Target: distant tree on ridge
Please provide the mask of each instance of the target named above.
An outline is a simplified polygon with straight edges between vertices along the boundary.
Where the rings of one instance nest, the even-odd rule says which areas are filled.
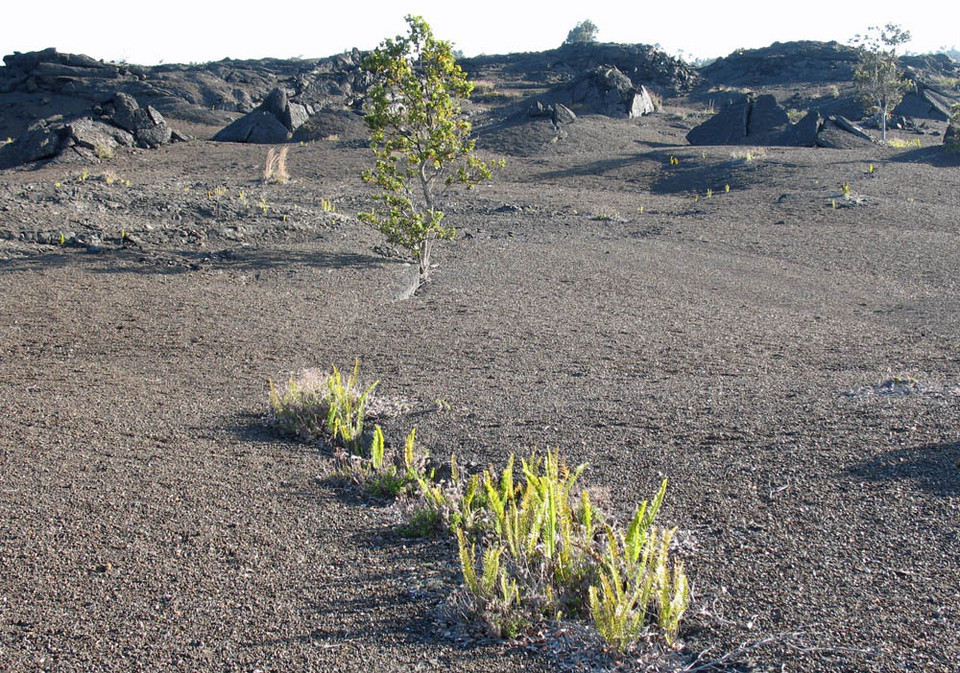
[[[578,23],[574,28],[570,30],[564,44],[574,44],[593,43],[597,41],[598,27],[591,20],[587,19]]]

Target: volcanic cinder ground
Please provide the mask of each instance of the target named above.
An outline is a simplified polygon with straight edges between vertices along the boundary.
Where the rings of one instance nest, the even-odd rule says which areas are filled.
[[[606,495],[601,507],[622,518],[670,478],[661,522],[675,526],[695,599],[680,635],[685,653],[716,659],[746,643],[771,642],[732,657],[733,666],[764,671],[950,671],[960,669],[960,167],[927,135],[918,147],[847,150],[686,146],[683,137],[701,115],[679,99],[656,116],[630,121],[583,115],[561,140],[514,153],[490,185],[451,197],[446,216],[459,235],[436,249],[432,282],[404,300],[416,270],[353,216],[371,202],[358,174],[371,160],[362,144],[333,139],[290,147],[287,184],[263,184],[264,147],[191,141],[153,151],[125,150],[100,165],[61,160],[0,173],[0,547],[0,669],[11,671],[414,671],[553,671],[590,663],[552,637],[514,642],[488,640],[439,620],[437,608],[461,580],[451,541],[406,539],[395,533],[396,511],[331,479],[331,460],[318,447],[283,438],[264,425],[267,385],[303,368],[360,365],[362,376],[409,409],[382,422],[389,440],[397,444],[413,426],[432,455],[501,466],[510,453],[558,446],[571,464],[590,463],[583,482]],[[217,129],[170,123],[203,139]],[[87,245],[60,244],[60,234],[73,234]],[[486,145],[502,155],[508,135]]]

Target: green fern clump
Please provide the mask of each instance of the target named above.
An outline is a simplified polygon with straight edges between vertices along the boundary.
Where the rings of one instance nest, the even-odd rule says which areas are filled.
[[[653,526],[666,492],[666,479],[651,503],[643,502],[624,533],[604,521],[592,504],[587,490],[574,494],[575,484],[586,468],[585,464],[570,470],[555,451],[520,459],[522,475],[515,475],[516,459],[511,456],[502,472],[484,471],[479,498],[475,480],[472,488],[461,489],[459,505],[447,495],[442,505],[446,512],[455,512],[453,527],[457,536],[465,590],[471,599],[474,612],[496,631],[504,634],[517,624],[532,624],[544,618],[577,617],[591,619],[602,637],[620,652],[630,650],[641,636],[658,629],[668,644],[675,642],[681,619],[689,604],[689,587],[682,563],[670,563],[670,546],[676,531]],[[439,502],[443,487],[435,486],[427,497]],[[478,566],[476,544],[484,547]]]
[[[668,645],[674,642],[679,626],[679,621],[689,604],[689,585],[681,563],[675,563],[671,572],[669,565],[669,547],[677,529],[667,530],[654,527],[653,522],[665,495],[667,482],[665,479],[651,505],[645,502],[637,510],[625,535],[616,533],[610,526],[606,526],[607,549],[603,556],[599,572],[599,584],[589,587],[589,598],[591,615],[598,630],[605,639],[622,652],[640,637],[648,622],[657,624],[662,630]]]
[[[306,371],[297,378],[291,378],[284,390],[280,392],[271,380],[269,384],[269,400],[274,424],[285,432],[310,439],[326,436],[335,443],[341,443],[353,448],[361,437],[369,398],[377,383],[362,390],[359,381],[359,360],[356,360],[352,374],[345,379],[335,365],[331,374],[318,375],[316,371]]]

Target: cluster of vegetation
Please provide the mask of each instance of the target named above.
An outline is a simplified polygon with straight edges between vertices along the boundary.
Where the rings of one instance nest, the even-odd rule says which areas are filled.
[[[369,91],[365,116],[375,160],[374,168],[363,173],[363,180],[376,186],[379,191],[373,196],[382,206],[357,214],[360,219],[377,227],[391,244],[405,249],[418,261],[421,282],[428,280],[433,241],[452,238],[456,230],[444,225],[440,200],[453,185],[463,185],[469,189],[489,179],[495,166],[502,166],[502,162],[484,162],[474,154],[475,142],[470,136],[472,128],[462,112],[461,101],[469,97],[474,85],[455,61],[451,43],[435,38],[429,25],[420,17],[407,15],[408,35],[385,40],[365,59],[363,66],[374,82]]]
[[[289,145],[284,145],[278,148],[274,147],[269,148],[266,155],[263,179],[265,183],[272,183],[281,184],[286,183],[289,179],[289,174],[286,167],[286,160],[289,149]]]
[[[948,136],[945,142],[946,148],[950,151],[956,153],[960,153],[960,104],[953,106],[950,124],[952,131]]]
[[[573,28],[569,32],[563,44],[585,44],[597,42],[597,37],[599,30],[595,23],[588,19],[580,22]]]
[[[897,48],[911,40],[910,32],[895,24],[888,24],[883,27],[870,27],[866,34],[854,36],[853,42],[858,51],[859,60],[854,72],[854,79],[861,97],[870,112],[879,115],[882,132],[882,141],[887,142],[887,120],[891,111],[895,108],[911,85],[909,80],[904,79],[903,72],[898,63]]]
[[[349,477],[375,495],[413,499],[409,520],[401,531],[409,535],[430,535],[447,532],[456,537],[463,580],[463,602],[470,613],[504,637],[514,637],[550,619],[577,618],[592,621],[599,634],[618,652],[630,651],[639,640],[659,634],[672,645],[690,600],[689,584],[682,563],[671,560],[671,544],[676,530],[655,526],[655,519],[665,497],[666,479],[653,499],[640,505],[624,530],[593,505],[588,489],[575,490],[586,464],[571,470],[556,450],[520,458],[518,475],[516,457],[511,455],[504,469],[467,474],[460,470],[455,454],[449,459],[448,479],[438,479],[436,469],[427,469],[428,454],[417,449],[415,428],[408,434],[400,456],[386,443],[379,425],[368,439],[363,426],[376,384],[360,385],[358,363],[347,378],[335,367],[331,373],[308,372],[279,390],[270,382],[269,401],[275,426],[303,438],[323,438],[334,448]]]

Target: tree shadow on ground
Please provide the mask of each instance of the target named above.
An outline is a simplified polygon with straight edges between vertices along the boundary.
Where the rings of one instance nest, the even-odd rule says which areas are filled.
[[[861,480],[878,482],[910,480],[923,490],[938,496],[955,496],[960,494],[960,441],[956,442],[932,444],[917,447],[908,447],[888,452],[851,468],[848,473]]]
[[[229,248],[217,251],[157,248],[139,249],[121,247],[110,248],[94,253],[77,250],[57,250],[19,258],[0,264],[0,272],[11,272],[40,268],[52,269],[73,266],[86,266],[92,273],[109,274],[173,275],[208,269],[229,269],[253,272],[296,265],[326,269],[380,269],[391,264],[399,264],[401,260],[369,254],[347,252],[278,250],[274,248]]]
[[[918,163],[927,164],[936,167],[956,167],[960,166],[960,152],[956,153],[952,153],[948,151],[941,145],[939,146],[931,146],[919,148],[897,154],[888,160],[892,163]]]

